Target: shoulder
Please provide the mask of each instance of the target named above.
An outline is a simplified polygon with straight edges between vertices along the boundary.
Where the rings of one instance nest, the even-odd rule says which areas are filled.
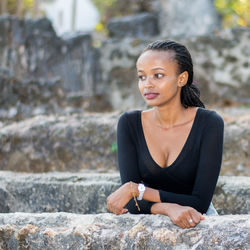
[[[138,121],[141,111],[139,110],[135,110],[131,111],[128,111],[121,114],[118,120],[118,128],[121,127],[125,127],[123,126],[130,127],[136,127],[138,125]]]
[[[134,110],[132,111],[128,111],[121,114],[118,121],[119,123],[122,122],[135,122],[135,121],[138,117],[141,112],[140,110]]]
[[[203,108],[199,108],[200,117],[201,121],[205,123],[207,127],[208,126],[212,126],[221,127],[223,128],[224,127],[224,123],[223,119],[216,111],[212,110],[205,109]]]

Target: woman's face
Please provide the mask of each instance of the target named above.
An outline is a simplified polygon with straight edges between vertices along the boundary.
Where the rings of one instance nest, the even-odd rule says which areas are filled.
[[[149,50],[145,52],[138,58],[136,66],[137,66],[137,72],[139,80],[138,84],[141,95],[149,106],[161,106],[165,104],[170,103],[174,101],[180,102],[180,95],[181,87],[186,84],[187,79],[187,72],[184,72],[178,75],[178,65],[174,58],[174,52],[170,51],[161,51]]]

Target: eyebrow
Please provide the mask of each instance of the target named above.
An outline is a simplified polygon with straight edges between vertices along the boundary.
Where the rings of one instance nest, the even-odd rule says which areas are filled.
[[[165,69],[160,67],[156,67],[156,68],[151,69],[154,70],[162,70],[167,71]],[[145,72],[143,70],[139,70],[136,72]]]

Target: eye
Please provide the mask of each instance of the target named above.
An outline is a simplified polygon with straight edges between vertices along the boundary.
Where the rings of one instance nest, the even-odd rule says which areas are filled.
[[[146,76],[142,75],[138,75],[139,80],[142,80],[140,81],[146,80]]]
[[[164,77],[164,74],[160,73],[157,73],[153,76],[157,79],[160,79]]]

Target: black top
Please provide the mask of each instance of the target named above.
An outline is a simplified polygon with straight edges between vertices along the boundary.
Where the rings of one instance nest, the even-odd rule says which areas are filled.
[[[222,158],[223,142],[223,134],[224,124],[222,118],[214,111],[198,108],[193,124],[187,139],[180,153],[174,162],[169,166],[165,168],[160,167],[153,159],[148,149],[144,135],[141,119],[141,111],[137,110],[123,113],[118,122],[117,132],[118,162],[122,184],[131,181],[138,183],[143,183],[147,186],[159,190],[161,202],[174,203],[186,206],[190,206],[202,213],[205,213],[210,205],[220,170]],[[143,200],[138,202],[142,213],[150,213],[150,209],[153,203]],[[130,213],[139,213],[136,207],[133,199],[126,205]]]

